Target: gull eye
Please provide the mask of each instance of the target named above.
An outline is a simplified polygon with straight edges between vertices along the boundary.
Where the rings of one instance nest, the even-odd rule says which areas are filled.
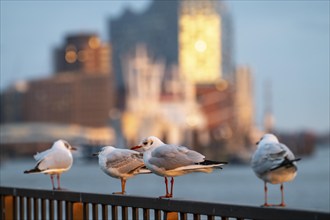
[[[68,149],[70,149],[70,145],[66,142],[64,142],[65,147]]]
[[[144,141],[143,144],[143,145],[147,145],[148,143],[148,141]]]
[[[153,143],[152,139],[151,141],[151,144],[150,145],[154,144]]]

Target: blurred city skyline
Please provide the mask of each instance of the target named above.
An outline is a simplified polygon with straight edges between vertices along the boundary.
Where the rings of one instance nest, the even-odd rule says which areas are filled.
[[[322,132],[329,130],[329,11],[329,1],[269,1],[265,2],[257,1],[227,1],[234,21],[234,27],[236,63],[250,66],[253,70],[256,114],[256,125],[261,126],[265,105],[264,101],[265,81],[271,81],[272,107],[275,118],[275,128],[279,130],[293,131],[307,129]],[[1,1],[1,91],[16,81],[47,77],[54,73],[52,62],[52,51],[55,47],[59,46],[67,34],[91,31],[99,34],[103,40],[109,41],[107,23],[109,19],[120,15],[127,7],[135,11],[142,11],[150,4],[150,0],[142,0],[138,1],[93,1],[45,2],[31,1],[23,2]]]

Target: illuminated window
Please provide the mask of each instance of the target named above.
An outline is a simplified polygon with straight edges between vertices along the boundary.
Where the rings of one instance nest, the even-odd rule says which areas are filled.
[[[67,51],[65,55],[65,59],[68,63],[72,63],[76,62],[77,58],[77,55],[75,51]]]
[[[85,62],[87,58],[87,54],[86,51],[82,50],[81,49],[78,53],[78,60],[81,62]]]
[[[100,45],[100,41],[98,37],[91,37],[88,42],[89,47],[93,49],[97,49]]]
[[[195,45],[195,49],[199,52],[202,53],[207,49],[207,45],[206,45],[205,41],[201,40],[197,40],[199,41],[196,41]]]

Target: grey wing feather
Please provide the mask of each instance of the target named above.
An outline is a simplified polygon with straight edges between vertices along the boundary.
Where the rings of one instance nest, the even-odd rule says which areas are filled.
[[[52,154],[53,150],[52,148],[50,149],[48,149],[39,153],[38,151],[38,153],[34,155],[34,158],[37,162],[38,163],[42,160],[48,155]]]
[[[196,163],[202,162],[204,160],[204,156],[199,153],[195,151],[190,150],[187,148],[183,146],[169,145],[164,145],[164,147],[159,147],[152,151],[152,158],[149,159],[149,163],[150,163],[158,167],[161,167],[165,169],[165,170],[169,170],[177,168],[183,166],[192,165]]]
[[[107,157],[106,166],[108,168],[115,168],[119,170],[119,172],[124,173],[130,173],[144,166],[143,157],[144,156],[140,153],[133,151],[123,150],[125,151],[117,151]]]
[[[252,167],[255,172],[259,174],[265,173],[266,172],[276,167],[282,163],[286,157],[291,160],[291,159],[295,159],[293,154],[289,149],[288,147],[283,144],[277,143],[273,143],[271,144],[267,144],[257,150],[253,156],[252,161]]]

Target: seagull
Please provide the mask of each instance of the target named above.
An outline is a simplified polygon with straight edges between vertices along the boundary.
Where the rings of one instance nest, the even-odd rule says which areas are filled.
[[[173,193],[174,177],[194,172],[204,172],[208,173],[212,172],[216,168],[221,168],[222,165],[227,164],[227,162],[218,162],[207,160],[205,160],[205,156],[195,151],[191,150],[186,147],[182,146],[165,144],[158,138],[154,136],[150,136],[150,137],[143,139],[140,144],[130,149],[143,152],[143,159],[145,164],[148,169],[159,176],[163,176],[165,180],[166,192],[165,196],[160,196],[160,198],[173,198]],[[168,181],[167,177],[171,177],[171,187],[169,192],[168,188]]]
[[[252,168],[256,175],[258,177],[264,181],[265,202],[262,206],[264,207],[273,206],[267,202],[267,183],[276,184],[280,184],[281,196],[281,203],[277,206],[285,207],[284,198],[284,191],[283,183],[285,182],[292,181],[295,177],[297,173],[297,169],[296,162],[300,160],[300,158],[295,158],[294,154],[290,150],[287,146],[279,142],[276,136],[272,134],[265,134],[257,143],[257,148],[252,158]]]
[[[127,179],[134,176],[138,174],[146,174],[152,172],[146,169],[143,161],[143,154],[139,152],[127,149],[119,149],[112,146],[105,146],[97,153],[93,154],[93,156],[98,156],[99,160],[99,165],[102,171],[113,178],[117,178],[121,180],[121,186],[122,192],[115,192],[112,194],[125,194],[125,188]]]
[[[40,153],[34,154],[34,158],[37,162],[34,168],[23,172],[27,174],[32,173],[40,173],[49,174],[51,179],[53,190],[57,189],[59,190],[61,189],[60,182],[60,175],[64,172],[68,171],[71,167],[73,162],[73,158],[71,152],[72,151],[77,149],[73,147],[66,141],[64,140],[58,140],[54,142],[51,148]],[[57,178],[58,187],[55,189],[54,180],[54,174]]]

